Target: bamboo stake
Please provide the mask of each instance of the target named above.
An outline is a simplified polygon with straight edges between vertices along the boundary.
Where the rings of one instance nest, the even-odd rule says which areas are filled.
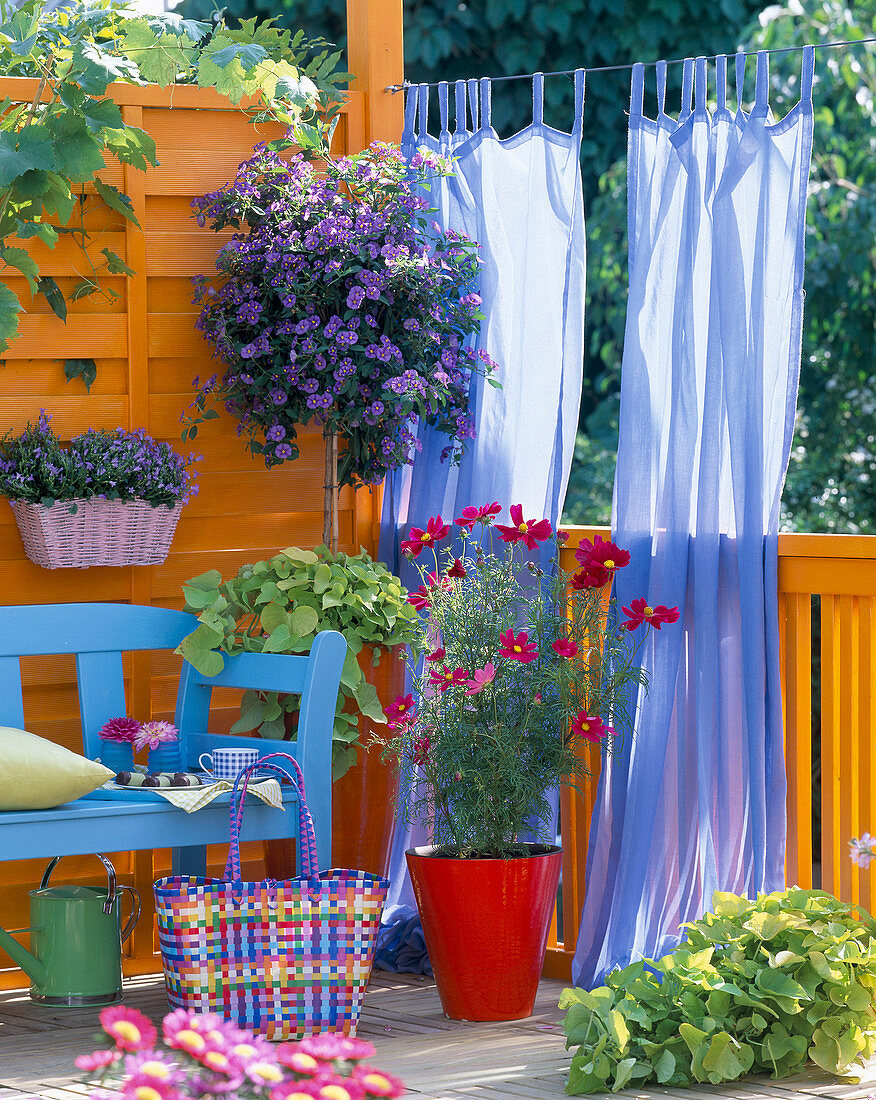
[[[339,532],[338,509],[339,500],[338,489],[338,437],[336,432],[328,432],[325,436],[325,466],[323,542],[334,555],[338,552]]]

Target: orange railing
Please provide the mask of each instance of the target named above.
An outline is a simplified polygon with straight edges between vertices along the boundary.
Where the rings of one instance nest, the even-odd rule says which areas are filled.
[[[786,534],[779,537],[779,596],[786,753],[788,830],[786,862],[786,881],[805,887],[820,886],[839,897],[876,910],[876,871],[861,871],[848,860],[848,838],[876,828],[876,536]],[[567,791],[562,795],[560,828],[563,840],[562,919],[553,923],[544,973],[568,980],[586,883],[585,872],[589,824],[598,778],[595,774],[578,795]],[[567,569],[575,568],[574,551],[581,539],[599,533],[607,537],[607,529],[572,527],[560,563]]]

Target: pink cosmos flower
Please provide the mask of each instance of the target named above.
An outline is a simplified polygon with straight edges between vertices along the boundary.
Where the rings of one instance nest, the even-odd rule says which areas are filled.
[[[612,573],[619,568],[625,567],[631,561],[629,552],[620,548],[615,544],[596,535],[592,543],[588,539],[583,540],[575,552],[576,559],[586,570],[596,566],[600,566]]]
[[[408,721],[411,713],[415,708],[412,693],[405,695],[398,695],[394,701],[384,709],[384,714],[390,719]]]
[[[369,1097],[382,1097],[395,1098],[405,1096],[406,1088],[400,1079],[368,1065],[358,1065],[353,1070],[352,1079],[361,1084]]]
[[[347,1037],[335,1034],[326,1033],[302,1039],[298,1045],[298,1049],[319,1060],[326,1061],[332,1061],[339,1059],[350,1061],[356,1061],[374,1056],[376,1052],[372,1044],[360,1039]]]
[[[622,610],[629,617],[621,625],[630,632],[646,622],[659,630],[663,623],[675,623],[679,617],[679,612],[677,607],[670,609],[663,605],[657,605],[653,607],[647,605],[644,598],[639,598],[632,601],[630,607],[624,606]]]
[[[580,710],[572,724],[572,732],[593,743],[598,743],[615,732],[613,728],[604,724],[600,717],[588,715],[585,710]]]
[[[496,669],[492,662],[487,662],[483,668],[474,671],[471,678],[465,681],[465,694],[469,696],[475,695],[481,692],[494,680]]]
[[[860,838],[852,837],[849,842],[850,854],[851,861],[862,868],[867,868],[876,856],[876,840],[868,833],[863,833]]]
[[[144,748],[157,749],[160,745],[177,741],[179,736],[178,728],[169,721],[154,720],[141,725],[139,732],[134,737],[134,747],[137,752]]]
[[[440,515],[429,518],[425,530],[414,527],[410,529],[408,539],[401,542],[401,552],[415,559],[424,548],[433,546],[447,535],[449,528],[444,523]]]
[[[522,506],[518,504],[510,506],[511,526],[496,525],[496,529],[501,533],[501,537],[504,542],[511,543],[523,542],[528,549],[536,549],[538,542],[548,540],[553,535],[553,529],[548,519],[524,521]]]
[[[523,663],[528,663],[536,659],[538,655],[536,643],[530,641],[527,632],[521,632],[516,635],[512,629],[509,630],[500,635],[500,643],[499,656],[519,661]]]
[[[75,1066],[84,1072],[88,1073],[92,1073],[104,1068],[114,1062],[117,1057],[117,1052],[109,1050],[95,1050],[91,1054],[81,1055],[75,1058],[74,1062]]]
[[[446,576],[454,578],[463,578],[467,576],[467,572],[464,567],[460,559],[456,558],[448,570]]]
[[[98,736],[104,740],[120,743],[132,743],[141,729],[141,723],[135,719],[125,716],[120,716],[108,720],[101,728]]]
[[[456,519],[456,524],[470,531],[478,523],[487,526],[491,525],[494,517],[500,514],[502,509],[498,501],[480,507],[470,506],[463,509],[461,516]]]
[[[429,682],[431,686],[435,686],[442,693],[450,687],[458,684],[465,683],[468,679],[468,674],[464,669],[460,668],[452,670],[446,665],[442,665],[440,669],[434,668],[429,670]]]
[[[443,661],[446,655],[445,647],[440,647],[425,656],[425,661],[432,662]]]
[[[411,603],[417,610],[421,611],[431,606],[432,594],[435,589],[447,589],[451,583],[445,576],[439,580],[434,573],[428,573],[427,578],[427,583],[408,595],[407,602]]]
[[[595,565],[579,571],[573,575],[570,586],[573,591],[582,591],[591,588],[600,588],[610,581],[612,573],[601,566]]]
[[[431,741],[427,734],[413,740],[411,744],[411,760],[414,765],[419,766],[424,765],[427,761],[431,745]]]
[[[137,1010],[123,1005],[112,1005],[104,1008],[100,1014],[100,1022],[103,1029],[115,1042],[117,1049],[131,1052],[153,1048],[157,1040],[157,1029],[145,1015]]]
[[[553,642],[551,648],[560,656],[566,658],[574,657],[578,652],[578,645],[573,641],[565,638],[561,638]]]

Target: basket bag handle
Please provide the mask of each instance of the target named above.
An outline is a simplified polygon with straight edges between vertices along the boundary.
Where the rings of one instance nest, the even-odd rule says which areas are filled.
[[[299,839],[302,865],[300,871],[301,877],[316,877],[319,873],[315,834],[312,817],[306,803],[303,775],[296,759],[287,753],[271,753],[261,758],[252,765],[239,773],[235,780],[230,805],[230,842],[228,858],[223,875],[224,881],[241,882],[240,847],[239,835],[242,822],[243,808],[248,785],[253,773],[267,771],[273,773],[280,781],[289,780],[298,791]],[[293,774],[286,768],[268,761],[280,761],[292,766]]]

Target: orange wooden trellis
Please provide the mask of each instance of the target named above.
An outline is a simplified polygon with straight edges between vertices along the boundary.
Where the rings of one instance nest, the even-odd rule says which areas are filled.
[[[250,126],[239,110],[210,90],[116,84],[109,89],[128,123],[145,128],[156,141],[160,166],[143,172],[110,160],[100,177],[129,194],[142,231],[89,196],[83,207],[93,255],[109,246],[136,274],[102,280],[120,295],[111,301],[89,297],[70,304],[67,324],[58,321],[41,298],[31,300],[23,280],[0,264],[0,277],[17,292],[29,311],[0,371],[0,431],[19,429],[46,409],[64,438],[88,428],[142,428],[182,450],[180,416],[192,401],[192,378],[214,373],[209,348],[195,331],[190,278],[212,271],[221,236],[197,227],[190,214],[190,199],[227,182],[258,141],[280,136],[277,129]],[[245,451],[230,416],[203,424],[192,449],[200,453],[200,494],[184,509],[169,559],[156,567],[45,571],[26,560],[10,509],[0,501],[0,585],[6,602],[119,601],[182,607],[182,581],[213,567],[230,576],[243,563],[266,557],[287,545],[316,546],[322,538],[323,446],[319,432],[302,431],[300,459],[269,472]],[[402,0],[348,0],[348,68],[357,75],[333,141],[337,153],[356,152],[373,140],[399,140],[402,126],[402,99],[384,90],[402,79]],[[25,711],[29,729],[79,750],[81,744],[72,658],[24,661]],[[135,715],[171,716],[177,660],[138,653],[127,663],[128,708]],[[374,493],[343,490],[340,496],[340,549],[375,548],[379,501]],[[0,926],[26,925],[26,890],[38,882],[42,867],[36,861],[4,862],[0,899]],[[64,236],[53,251],[35,243],[40,269],[68,291],[84,273],[79,247]],[[166,852],[113,855],[122,878],[150,899],[152,879],[166,863]],[[146,919],[136,930],[128,973],[156,970],[151,922]],[[65,383],[62,359],[95,358],[98,378],[88,394],[81,382]],[[36,81],[0,78],[0,98],[31,100]],[[215,729],[227,728],[235,712],[235,695],[216,692]],[[65,879],[96,880],[93,860],[65,860]],[[22,985],[20,971],[0,969],[0,989]]]

